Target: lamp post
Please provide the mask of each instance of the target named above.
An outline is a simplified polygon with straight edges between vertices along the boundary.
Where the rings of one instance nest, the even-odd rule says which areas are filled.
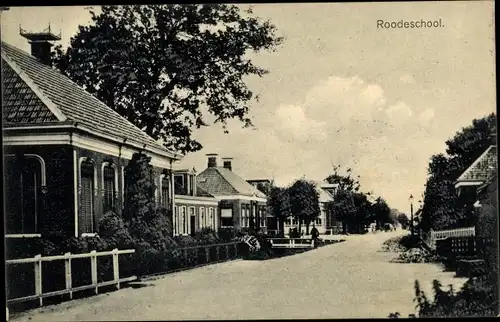
[[[411,217],[410,219],[411,235],[413,238],[414,232],[414,226],[413,209],[413,195],[410,195],[409,199],[410,201],[410,212]]]

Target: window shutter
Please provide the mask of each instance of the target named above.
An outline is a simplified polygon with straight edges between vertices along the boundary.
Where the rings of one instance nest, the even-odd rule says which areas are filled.
[[[92,163],[88,162],[82,162],[81,167],[81,191],[79,219],[79,227],[80,233],[93,233],[93,208],[94,172],[94,168]]]

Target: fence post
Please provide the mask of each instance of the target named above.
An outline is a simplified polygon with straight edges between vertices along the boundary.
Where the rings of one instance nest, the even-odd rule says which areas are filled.
[[[91,266],[91,273],[92,285],[94,285],[95,289],[95,294],[98,294],[97,279],[97,260],[96,251],[94,250],[90,252]]]
[[[218,244],[216,247],[216,256],[218,262],[220,259],[220,247]]]
[[[69,298],[72,299],[73,297],[72,287],[72,283],[71,258],[71,253],[69,252],[64,254],[65,258],[65,284],[66,288],[69,292]]]
[[[187,247],[184,251],[184,257],[185,267],[189,266],[188,265],[188,250]]]
[[[119,289],[120,289],[120,285],[119,278],[120,280],[119,271],[119,263],[118,256],[119,256],[117,247],[116,248],[112,250],[113,268],[113,278],[116,283],[116,288]]]
[[[208,245],[205,249],[206,255],[206,263],[209,263],[210,259],[210,253],[209,249],[210,249]]]
[[[225,245],[226,251],[226,260],[229,260],[229,245],[227,244]]]
[[[40,297],[39,298],[39,302],[40,306],[43,306],[42,289],[42,265],[41,254],[34,256],[34,258],[38,260],[34,262],[35,272],[35,294]]]
[[[238,255],[238,243],[235,243],[234,246],[235,253],[234,255],[235,259]]]

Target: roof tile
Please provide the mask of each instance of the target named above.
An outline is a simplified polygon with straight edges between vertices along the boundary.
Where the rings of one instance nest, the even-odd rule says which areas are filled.
[[[49,99],[52,103],[56,105],[65,116],[70,120],[75,121],[87,127],[91,130],[101,134],[134,142],[140,144],[145,144],[161,150],[170,152],[165,147],[120,115],[84,89],[56,70],[48,66],[43,64],[27,53],[11,45],[2,42],[2,52],[22,70]],[[23,120],[32,120],[31,116]],[[15,85],[21,87],[23,85]]]

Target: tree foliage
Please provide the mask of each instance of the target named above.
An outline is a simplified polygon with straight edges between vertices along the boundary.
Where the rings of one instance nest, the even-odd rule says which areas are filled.
[[[273,217],[277,218],[279,226],[279,231],[283,233],[284,227],[284,222],[291,213],[290,196],[289,198],[288,189],[283,187],[271,186],[267,198],[267,205]]]
[[[329,175],[325,180],[327,182],[331,184],[338,184],[338,190],[357,192],[360,190],[359,176],[353,178],[352,170],[353,169],[349,168],[345,171],[345,175],[341,175],[339,171],[341,167],[337,165],[333,167],[333,174]]]
[[[288,189],[290,201],[290,208],[292,216],[299,221],[299,233],[301,229],[302,220],[306,225],[306,234],[309,234],[309,224],[320,215],[319,196],[314,183],[303,179],[298,179]]]
[[[472,204],[474,199],[475,191],[465,193],[458,197],[454,185],[457,178],[491,145],[490,137],[496,126],[496,117],[494,113],[483,118],[473,120],[472,125],[464,128],[456,133],[453,137],[446,142],[447,147],[446,154],[438,154],[431,157],[428,169],[428,177],[424,197],[424,204],[422,209],[421,228],[427,230],[431,228],[436,230],[459,227],[465,225],[471,225],[474,217]]]
[[[155,139],[162,139],[166,147],[183,152],[197,151],[202,148],[201,143],[192,138],[192,129],[208,125],[205,118],[210,115],[226,129],[227,120],[237,118],[246,126],[252,125],[248,115],[250,102],[256,98],[244,81],[248,75],[264,76],[268,71],[255,65],[247,54],[276,49],[283,39],[276,36],[275,26],[252,15],[251,9],[243,12],[236,6],[228,4],[169,4],[164,5],[148,5],[102,6],[102,12],[98,14],[91,11],[92,23],[87,26],[80,26],[76,35],[71,38],[69,47],[64,51],[61,46],[56,47],[53,57],[54,65],[63,73]]]

